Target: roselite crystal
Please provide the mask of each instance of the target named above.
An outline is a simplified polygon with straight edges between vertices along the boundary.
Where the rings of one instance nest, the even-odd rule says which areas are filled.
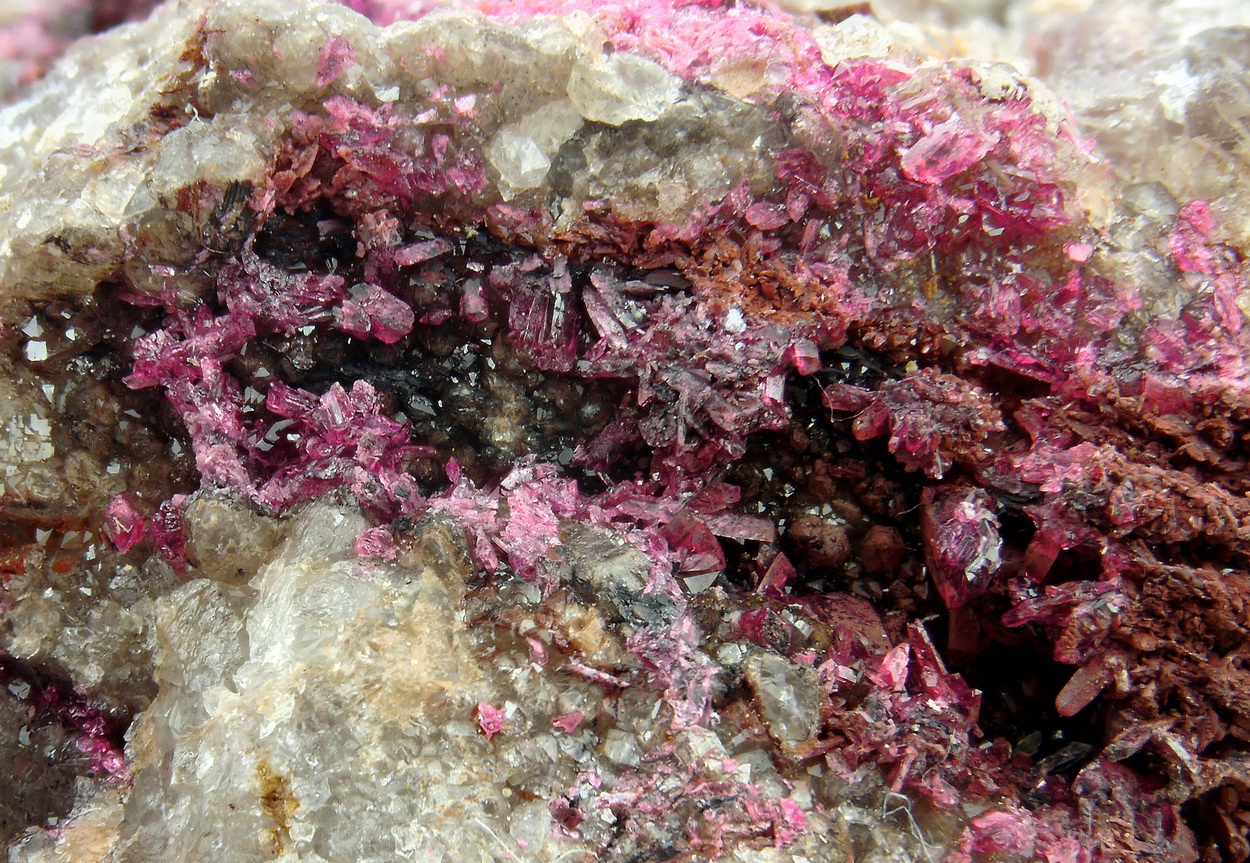
[[[538,0],[169,0],[163,5],[82,0],[0,12],[0,471],[0,836],[13,863],[195,861],[904,861],[1090,863],[1249,860],[1250,330],[1246,16],[1190,3],[1004,4],[995,22],[977,4]],[[1108,49],[1075,35],[1091,20],[1109,28]]]

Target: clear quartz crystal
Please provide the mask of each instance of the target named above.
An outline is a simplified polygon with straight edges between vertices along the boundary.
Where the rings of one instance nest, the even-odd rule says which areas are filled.
[[[589,64],[580,64],[574,68],[568,83],[568,96],[575,108],[587,120],[618,126],[632,120],[655,121],[677,100],[680,90],[678,81],[655,62],[630,54],[613,54]]]
[[[518,192],[540,186],[545,181],[553,159],[562,145],[577,133],[583,122],[583,117],[569,100],[556,100],[538,108],[520,120],[500,129],[487,150],[487,158],[500,175],[502,191],[505,197],[512,197]]]

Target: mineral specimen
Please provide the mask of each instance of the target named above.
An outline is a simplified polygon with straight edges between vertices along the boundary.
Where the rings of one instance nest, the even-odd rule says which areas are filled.
[[[1241,175],[1219,172],[1246,159],[1244,22],[1221,19],[1124,62],[1162,71],[1121,104],[1074,83],[1107,77],[1082,39],[1055,37],[1024,60],[1066,95],[999,63],[938,57],[914,28],[829,4],[554,0],[507,2],[173,0],[22,9],[1,21],[0,204],[0,472],[0,789],[0,834],[14,863],[65,861],[869,861],[1188,861],[1250,859],[1250,683],[1246,668],[1250,549],[1247,238]],[[1124,122],[1167,140],[1121,136]],[[130,21],[65,48],[71,36]],[[1038,32],[1064,32],[1058,10]]]

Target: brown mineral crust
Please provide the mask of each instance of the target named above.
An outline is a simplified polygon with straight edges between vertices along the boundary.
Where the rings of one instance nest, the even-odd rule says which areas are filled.
[[[261,760],[256,767],[257,792],[261,810],[272,823],[266,832],[267,851],[277,858],[283,854],[290,840],[290,829],[291,819],[300,804],[298,799],[292,792],[289,779],[284,775],[278,772],[267,762]]]
[[[936,321],[922,317],[913,309],[906,306],[894,306],[878,310],[871,321],[858,321],[849,328],[849,344],[877,356],[883,361],[902,367],[908,362],[940,362],[958,359],[955,343],[947,329]]]
[[[1112,536],[1141,538],[1153,544],[1186,543],[1201,539],[1218,547],[1226,547],[1234,560],[1243,565],[1250,557],[1247,538],[1250,533],[1250,501],[1219,484],[1200,481],[1187,472],[1133,463],[1118,454],[1094,460],[1090,472],[1098,479],[1089,490],[1098,495],[1106,495],[1105,521]]]
[[[1054,404],[1054,417],[1080,438],[1099,443],[1085,464],[1085,479],[1067,485],[1055,499],[1121,542],[1145,541],[1180,560],[1222,548],[1218,558],[1244,566],[1249,507],[1240,491],[1242,463],[1227,448],[1236,446],[1230,419],[1244,413],[1205,407],[1208,417],[1200,431],[1213,435],[1208,441],[1175,419],[1141,410],[1141,400],[1110,400],[1108,408],[1117,410],[1119,419],[1109,419],[1105,410],[1082,417],[1072,405]],[[1197,754],[1226,738],[1226,722],[1211,723],[1214,708],[1230,718],[1233,730],[1245,724],[1245,705],[1231,695],[1243,685],[1239,659],[1246,636],[1239,619],[1242,598],[1250,586],[1237,571],[1151,562],[1148,571],[1131,577],[1141,592],[1132,609],[1114,624],[1113,640],[1130,646],[1129,655],[1118,661],[1133,682],[1126,689],[1111,676],[1086,675],[1095,689],[1065,691],[1066,712],[1081,708],[1102,689],[1113,706],[1103,713],[1113,728],[1158,715],[1162,704],[1184,705],[1170,723],[1204,730],[1173,736],[1179,747],[1156,746],[1156,757],[1171,764],[1181,750]],[[983,452],[958,461],[971,468],[983,459]],[[1019,431],[1013,426],[1007,440],[1018,440]],[[1192,466],[1172,466],[1179,457]],[[1122,743],[1118,757],[1131,755]],[[1220,403],[1205,394],[1203,404]],[[1231,392],[1217,397],[1226,403]]]
[[[998,406],[983,388],[956,376],[925,368],[885,382],[874,392],[836,383],[825,390],[824,399],[835,411],[855,411],[851,431],[858,440],[868,440],[888,433],[890,450],[908,470],[921,470],[931,478],[941,479],[954,463],[972,471],[989,460],[992,442],[1006,431]]]
[[[702,248],[696,245],[675,264],[691,282],[695,291],[715,308],[736,307],[751,318],[786,325],[796,325],[822,332],[830,346],[836,346],[842,339],[846,326],[844,317],[830,291],[798,262],[765,250],[765,237],[757,231],[752,231],[743,239],[718,238]]]
[[[868,573],[874,575],[893,574],[900,566],[907,553],[902,536],[896,527],[884,525],[874,525],[863,535],[858,548],[858,555]]]
[[[1112,445],[1130,455],[1152,461],[1210,473],[1221,485],[1240,492],[1247,490],[1246,459],[1238,450],[1250,436],[1250,395],[1230,382],[1209,378],[1182,387],[1176,382],[1153,379],[1122,382],[1105,375],[1077,375],[1084,393],[1079,399],[1069,399],[1059,394],[1024,402],[1028,409],[1044,410],[1059,427],[1069,430],[1077,439]]]
[[[1202,822],[1216,839],[1220,848],[1203,848],[1202,863],[1243,863],[1250,858],[1250,789],[1243,781],[1220,787],[1200,797],[1195,804],[1198,819]]]
[[[681,237],[666,236],[659,231],[660,226],[654,221],[629,220],[612,213],[592,210],[581,217],[571,226],[552,235],[550,242],[553,247],[573,261],[585,262],[604,258],[621,262],[641,270],[648,270],[674,267],[680,270],[694,265],[699,241]]]
[[[1089,447],[1081,466],[1082,478],[1064,482],[1064,488],[1047,500],[1080,515],[1108,535],[1120,540],[1141,539],[1156,545],[1193,542],[1200,539],[1221,549],[1231,562],[1250,559],[1247,529],[1250,525],[1250,501],[1240,492],[1237,477],[1241,473],[1237,464],[1227,465],[1225,471],[1216,471],[1207,466],[1174,466],[1176,453],[1165,444],[1139,440],[1123,430],[1060,420],[1062,424],[1098,443]]]
[[[1135,650],[1125,681],[1116,683],[1115,700],[1127,702],[1123,708],[1108,713],[1108,721],[1116,737],[1133,733],[1133,725],[1166,720],[1171,735],[1190,739],[1184,749],[1198,756],[1230,734],[1242,738],[1250,726],[1250,703],[1244,694],[1250,679],[1242,663],[1250,647],[1250,625],[1247,621],[1246,597],[1250,595],[1250,578],[1243,572],[1220,572],[1209,566],[1191,568],[1152,563],[1146,571],[1137,600],[1113,626],[1112,639]],[[1119,758],[1133,754],[1131,747],[1119,746]]]
[[[1159,792],[1164,799],[1179,801],[1202,799],[1197,805],[1222,836],[1234,815],[1218,808],[1232,799],[1222,789],[1244,788],[1249,777],[1235,742],[1250,737],[1250,705],[1242,694],[1250,684],[1244,665],[1247,641],[1245,597],[1250,594],[1250,581],[1243,572],[1160,564],[1143,548],[1139,550],[1135,600],[1113,621],[1108,642],[1076,673],[1057,699],[1060,713],[1073,714],[1100,697],[1101,706],[1094,708],[1095,723],[1103,728],[1107,763],[1143,757],[1168,784]],[[1132,833],[1119,827],[1112,809],[1101,818],[1096,832],[1132,859],[1156,859],[1157,852],[1137,844]],[[1238,859],[1225,838],[1223,853],[1234,856],[1208,859]]]
[[[815,515],[807,514],[800,517],[790,524],[787,530],[787,538],[796,545],[800,557],[812,566],[827,569],[836,570],[846,563],[851,554],[851,543],[846,525],[832,522]]]
[[[796,260],[776,253],[774,240],[753,229],[743,232],[727,225],[727,237],[710,230],[708,236],[694,240],[665,236],[654,223],[628,221],[608,214],[591,213],[571,227],[554,236],[551,242],[574,260],[593,260],[604,256],[628,262],[641,270],[674,267],[690,282],[695,293],[720,312],[734,307],[752,319],[813,330],[822,340],[822,346],[835,347],[844,342],[847,323],[836,297]]]
[[[1177,455],[1223,474],[1221,482],[1237,484],[1244,489],[1247,480],[1243,472],[1246,465],[1245,457],[1237,453],[1237,445],[1250,438],[1250,395],[1241,388],[1216,381],[1206,382],[1194,390],[1190,417],[1173,413],[1164,413],[1143,396],[1124,396],[1117,392],[1119,388],[1109,381],[1107,389],[1102,395],[1106,404],[1115,409],[1126,426],[1140,428],[1169,442]]]

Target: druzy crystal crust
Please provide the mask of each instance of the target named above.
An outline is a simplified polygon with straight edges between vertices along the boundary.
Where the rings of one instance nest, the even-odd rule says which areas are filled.
[[[0,119],[0,468],[5,476],[0,593],[0,777],[19,791],[0,803],[0,829],[13,861],[810,860],[1092,863],[1247,859],[1247,531],[1247,270],[1236,188],[1189,199],[1170,173],[1146,177],[1077,99],[1070,110],[1040,82],[999,63],[936,57],[912,29],[851,10],[655,0],[494,2],[174,0],[97,9],[95,25],[130,22],[62,49],[0,50],[22,65]],[[1195,90],[1185,133],[1244,156],[1244,124],[1202,111]],[[1192,53],[1179,60],[1217,97],[1245,79]]]

